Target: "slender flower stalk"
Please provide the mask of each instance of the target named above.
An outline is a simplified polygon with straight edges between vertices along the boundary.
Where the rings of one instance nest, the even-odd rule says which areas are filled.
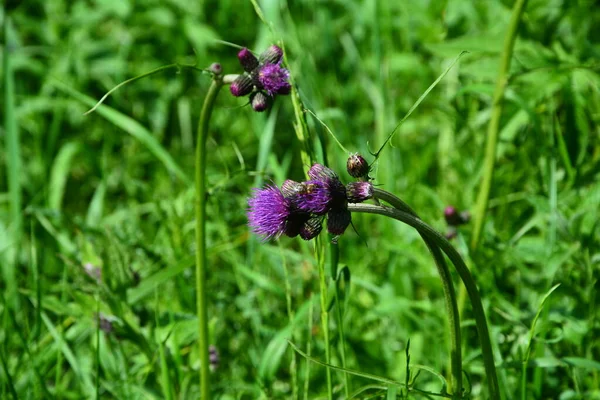
[[[200,385],[201,399],[206,400],[210,398],[210,358],[209,351],[206,273],[206,144],[210,119],[216,98],[223,84],[222,76],[215,74],[203,105],[198,125],[195,161],[195,195],[196,241],[196,280],[197,306],[200,359]]]
[[[456,294],[451,275],[443,255],[438,245],[431,239],[422,233],[419,232],[432,255],[435,261],[441,279],[445,300],[446,311],[448,316],[450,328],[450,341],[451,351],[450,355],[451,373],[452,378],[449,391],[459,398],[462,394],[462,368],[461,337],[460,318],[459,314]],[[374,188],[374,197],[388,203],[397,209],[418,218],[418,215],[405,203],[399,198],[388,192]]]
[[[480,295],[474,280],[468,268],[458,253],[445,237],[419,219],[407,212],[394,208],[390,207],[366,204],[349,204],[348,209],[352,212],[358,212],[376,214],[393,218],[411,226],[434,242],[448,257],[452,262],[465,286],[470,299],[481,346],[482,354],[487,380],[490,399],[495,400],[500,400],[500,392],[488,327]]]
[[[493,98],[492,111],[488,127],[484,171],[483,178],[477,198],[476,207],[474,217],[474,224],[470,247],[472,252],[476,250],[478,246],[486,214],[494,172],[500,120],[502,112],[504,92],[508,81],[508,73],[518,29],[527,0],[517,0],[514,5],[511,18],[505,39],[501,62]]]

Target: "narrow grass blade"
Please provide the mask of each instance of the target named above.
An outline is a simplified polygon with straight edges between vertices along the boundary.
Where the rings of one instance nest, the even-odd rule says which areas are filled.
[[[95,110],[100,115],[119,128],[127,132],[142,143],[156,158],[160,160],[167,169],[181,180],[187,184],[191,183],[190,179],[166,150],[161,145],[151,132],[133,119],[107,106],[101,106]],[[56,88],[85,104],[90,106],[94,106],[94,100],[78,91],[59,81],[55,80],[53,84]]]

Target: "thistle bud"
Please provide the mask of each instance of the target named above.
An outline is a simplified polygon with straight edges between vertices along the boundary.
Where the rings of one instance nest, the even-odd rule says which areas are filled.
[[[367,200],[373,197],[373,186],[371,182],[353,182],[346,185],[346,195],[348,202],[353,203],[359,203]]]
[[[453,226],[457,226],[462,225],[466,223],[470,220],[470,213],[467,211],[459,212],[455,207],[451,206],[447,206],[444,211],[444,216],[446,221],[448,225]]]
[[[264,51],[259,57],[260,63],[266,63],[277,64],[281,59],[283,55],[283,51],[278,45],[272,45]]]
[[[219,365],[220,360],[219,353],[216,347],[217,346],[215,346],[211,344],[209,347],[209,361],[211,369],[216,369]]]
[[[209,66],[208,70],[212,73],[216,75],[220,75],[222,72],[222,67],[220,63],[213,63]]]
[[[230,84],[230,91],[234,96],[239,97],[247,95],[251,93],[253,89],[253,81],[249,76],[245,75],[240,75]]]
[[[250,72],[254,70],[259,64],[258,59],[246,48],[244,48],[238,52],[238,57],[240,64],[245,71]]]
[[[254,110],[258,112],[262,112],[266,110],[269,106],[269,97],[263,93],[261,92],[257,92],[252,95],[250,99],[251,105]]]
[[[366,177],[369,172],[369,166],[366,160],[358,153],[355,153],[350,155],[347,161],[347,170],[349,174],[353,177],[357,178]]]
[[[339,235],[343,234],[351,222],[351,213],[346,209],[336,209],[332,210],[328,213],[327,226],[328,232],[335,235]]]
[[[322,218],[318,217],[313,217],[308,219],[302,227],[299,234],[302,239],[306,240],[310,240],[318,236],[322,229]]]

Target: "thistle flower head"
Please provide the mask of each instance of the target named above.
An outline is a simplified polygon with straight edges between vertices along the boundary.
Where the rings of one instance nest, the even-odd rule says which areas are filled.
[[[305,240],[313,239],[321,232],[325,218],[327,218],[327,231],[332,234],[337,235],[343,234],[351,222],[351,214],[348,208],[348,202],[361,202],[373,197],[373,185],[369,182],[355,182],[344,186],[334,171],[321,164],[314,164],[308,171],[309,180],[304,182],[298,182],[291,180],[285,180],[280,189],[270,185],[262,189],[255,189],[254,195],[249,200],[249,209],[248,214],[249,224],[253,231],[264,236],[268,239],[277,237],[283,234],[292,237],[299,236]]]
[[[289,94],[291,87],[288,81],[289,77],[289,73],[286,69],[281,67],[280,63],[275,64],[267,63],[258,70],[258,81],[267,93],[272,96],[276,94]]]
[[[250,226],[255,233],[262,235],[267,239],[278,237],[286,231],[286,223],[291,214],[290,201],[284,197],[281,191],[275,186],[268,185],[263,189],[255,189],[253,196],[248,200],[249,209],[247,214]]]
[[[249,76],[245,75],[240,75],[230,84],[230,91],[232,95],[237,97],[249,95],[253,90],[254,84],[252,80]]]

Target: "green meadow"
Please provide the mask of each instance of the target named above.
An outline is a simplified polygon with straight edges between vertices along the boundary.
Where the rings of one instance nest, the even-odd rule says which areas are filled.
[[[600,399],[600,6],[592,0],[387,1],[297,0],[6,0],[0,11],[0,386],[0,399],[506,399]],[[267,240],[248,226],[248,200],[266,185],[281,186],[288,178],[302,183],[313,163],[327,165],[344,184],[358,181],[346,172],[348,155],[359,152],[369,164],[374,198],[349,207],[353,220],[341,236],[324,231],[312,241],[282,234]],[[291,93],[266,96],[268,110],[256,113],[249,97],[230,94],[230,75],[244,73],[237,54],[244,47],[258,55],[274,44],[285,50],[279,66],[288,70]],[[449,205],[460,213],[460,222],[448,222]],[[365,213],[375,209],[394,217]],[[403,201],[385,199],[387,191]]]

